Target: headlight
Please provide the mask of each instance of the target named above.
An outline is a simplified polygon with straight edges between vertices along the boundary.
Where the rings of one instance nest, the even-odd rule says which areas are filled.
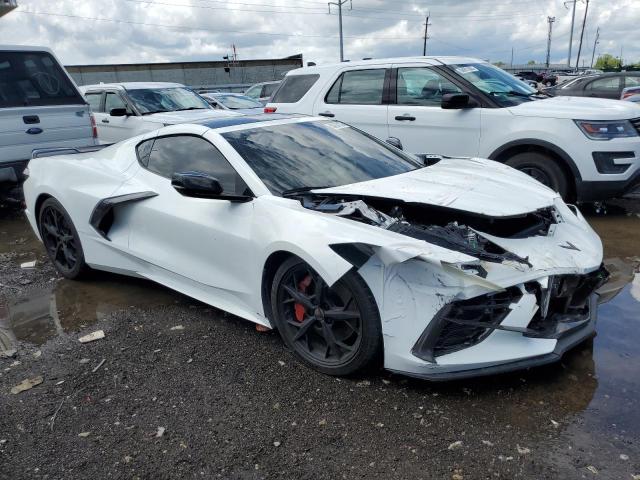
[[[633,137],[638,136],[638,133],[633,126],[630,121],[626,120],[616,121],[594,121],[574,120],[578,126],[587,137],[594,140],[609,140],[614,138]]]

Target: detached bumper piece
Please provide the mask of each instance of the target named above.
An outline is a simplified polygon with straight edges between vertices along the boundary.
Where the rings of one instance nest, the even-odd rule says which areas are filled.
[[[504,326],[500,324],[510,312],[510,305],[518,302],[523,295],[519,287],[511,287],[504,291],[484,295],[467,300],[455,301],[443,307],[419,338],[412,350],[412,354],[430,363],[437,363],[437,357],[458,351],[475,345],[487,338],[495,329],[516,332],[528,337],[535,338],[558,339],[558,351],[551,354],[558,358],[565,350],[585,339],[592,333],[595,317],[597,302],[596,290],[606,282],[609,276],[606,268],[602,268],[587,275],[566,275],[550,277],[548,287],[544,290],[538,283],[532,282],[524,285],[524,289],[529,293],[535,294],[539,308],[526,328]],[[487,373],[511,370],[522,368],[510,363],[481,369]],[[451,377],[473,376],[480,373],[472,371],[458,372]],[[540,358],[531,365],[552,362],[554,358]],[[529,361],[516,362],[520,365]]]

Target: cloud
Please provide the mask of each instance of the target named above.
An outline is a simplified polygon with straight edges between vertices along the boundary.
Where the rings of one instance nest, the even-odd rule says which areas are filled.
[[[130,63],[222,59],[235,43],[240,59],[283,57],[303,52],[306,61],[321,63],[338,61],[338,20],[335,7],[329,15],[325,0],[90,0],[83,2],[68,0],[19,0],[19,9],[0,19],[0,32],[3,42],[50,46],[65,64]],[[546,54],[547,16],[555,16],[551,62],[566,62],[572,12],[559,0],[405,0],[353,0],[353,9],[344,8],[345,57],[351,58],[417,55],[422,53],[424,17],[430,15],[428,55],[463,55],[509,63],[513,47],[515,63],[526,63],[529,59],[544,61]],[[581,58],[590,63],[596,27],[601,28],[597,52],[619,55],[622,47],[625,60],[640,61],[640,13],[635,4],[637,0],[590,0]],[[578,2],[572,62],[577,54],[584,3]]]

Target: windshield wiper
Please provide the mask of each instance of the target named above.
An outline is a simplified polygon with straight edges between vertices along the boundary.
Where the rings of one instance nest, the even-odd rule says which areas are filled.
[[[186,107],[188,108],[184,108],[173,110],[174,111],[180,111],[195,110],[206,109],[206,107]]]
[[[332,186],[328,186],[327,185],[323,186],[305,186],[286,190],[282,192],[282,197],[287,197],[294,196],[298,194],[308,192],[312,190],[328,188],[332,188]]]
[[[153,111],[143,112],[142,115],[148,115],[158,113],[165,113],[169,111],[167,110],[155,110],[157,111]]]
[[[533,95],[535,95],[539,93],[540,92],[532,92],[528,94],[520,92],[513,90],[509,90],[511,91],[492,91],[488,92],[488,94],[493,95],[498,95],[500,94],[518,96],[528,98]]]

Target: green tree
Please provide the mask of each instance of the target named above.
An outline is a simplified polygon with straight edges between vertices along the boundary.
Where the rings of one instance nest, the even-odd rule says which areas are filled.
[[[598,69],[604,70],[619,69],[621,65],[620,59],[610,54],[606,53],[605,54],[599,55],[595,64],[594,67]]]
[[[496,61],[498,62],[493,63],[493,65],[501,68],[505,66],[506,65],[505,63],[501,61]]]
[[[536,63],[536,61],[534,60],[529,60],[527,63],[527,65],[535,65]]]

